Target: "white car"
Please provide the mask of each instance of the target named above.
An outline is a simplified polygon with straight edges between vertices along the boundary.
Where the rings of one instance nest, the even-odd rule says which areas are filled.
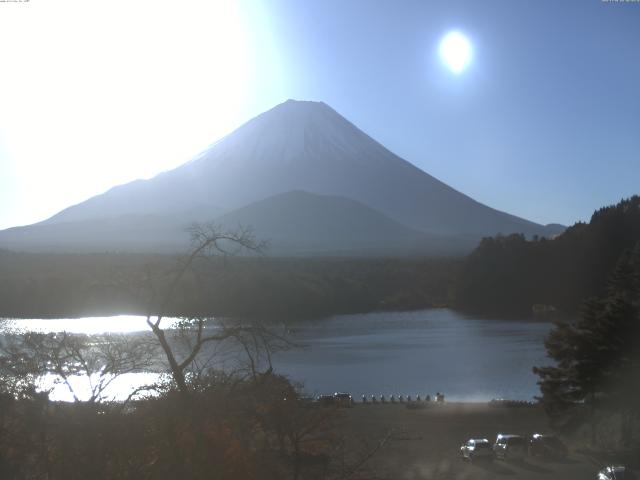
[[[518,459],[520,460],[525,458],[527,453],[527,447],[525,438],[519,435],[502,434],[498,434],[495,444],[493,446],[493,450],[497,459]]]
[[[470,439],[460,446],[460,450],[462,458],[472,461],[475,459],[492,459],[494,455],[490,442],[486,439]]]

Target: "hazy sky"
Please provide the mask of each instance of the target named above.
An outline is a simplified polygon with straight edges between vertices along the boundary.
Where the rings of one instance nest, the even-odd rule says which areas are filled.
[[[177,1],[99,1],[32,0],[26,3],[0,3],[0,228],[38,221],[119,183],[150,176],[180,164],[246,120],[288,98],[323,100],[394,152],[457,189],[490,206],[542,223],[587,220],[594,209],[640,191],[640,2],[588,0],[482,1],[317,0]],[[464,33],[472,43],[473,57],[467,69],[457,75],[444,66],[438,53],[439,40],[451,29]]]

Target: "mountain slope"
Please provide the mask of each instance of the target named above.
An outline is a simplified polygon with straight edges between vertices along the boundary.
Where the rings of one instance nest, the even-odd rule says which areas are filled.
[[[385,256],[435,254],[460,254],[474,247],[472,239],[455,239],[433,235],[408,228],[356,201],[342,197],[318,195],[298,190],[276,195],[250,204],[216,218],[200,219],[212,222],[229,231],[249,226],[257,240],[268,242],[267,254],[276,256],[313,255]],[[25,227],[18,227],[0,232],[0,242],[10,248],[27,251],[53,250],[58,251],[132,251],[181,252],[189,248],[190,238],[188,231],[191,222],[179,215],[148,215],[133,214],[114,217],[41,224]]]
[[[470,246],[462,242],[452,243],[452,239],[427,234],[409,228],[356,201],[342,197],[318,195],[300,191],[293,191],[268,198],[233,211],[216,219],[216,223],[230,229],[244,225],[250,225],[256,237],[270,242],[269,252],[273,254],[340,254],[359,255],[382,254],[412,254],[429,252],[436,253],[459,253]]]
[[[48,225],[133,215],[169,216],[182,218],[184,222],[211,217],[220,212],[229,212],[265,198],[287,192],[301,190],[316,194],[349,198],[369,207],[407,227],[434,235],[478,239],[483,236],[515,232],[548,236],[563,230],[554,226],[545,227],[486,206],[455,190],[397,156],[368,136],[324,103],[289,100],[254,118],[212,146],[195,159],[171,171],[163,173],[149,180],[141,180],[113,188],[105,193],[62,211],[41,224]]]
[[[92,252],[109,251],[142,252],[171,252],[182,251],[189,246],[187,229],[192,222],[177,216],[169,215],[131,214],[103,218],[51,223],[45,222],[29,226],[12,228],[0,232],[0,244],[7,248],[18,251]]]

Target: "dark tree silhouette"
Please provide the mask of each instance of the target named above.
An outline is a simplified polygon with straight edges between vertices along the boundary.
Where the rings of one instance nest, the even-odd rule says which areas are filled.
[[[595,418],[596,411],[614,411],[624,415],[629,426],[638,421],[640,413],[640,388],[638,380],[640,376],[640,241],[633,249],[623,253],[607,283],[606,292],[602,297],[591,299],[585,303],[582,319],[572,323],[558,323],[547,339],[546,346],[549,356],[557,363],[553,366],[534,368],[534,372],[540,377],[541,399],[551,417],[560,423],[586,414],[592,426],[592,442],[596,441]],[[625,436],[625,441],[630,441],[630,429]]]
[[[191,373],[202,373],[211,366],[206,363],[197,365],[197,358],[207,344],[234,341],[240,346],[246,355],[252,377],[256,377],[258,373],[256,360],[264,353],[269,371],[271,370],[271,352],[289,345],[285,338],[259,323],[230,321],[201,316],[186,317],[174,327],[173,338],[186,340],[178,349],[176,340],[172,342],[162,322],[181,283],[189,272],[195,281],[195,288],[201,287],[202,281],[194,267],[197,261],[214,256],[225,256],[235,255],[243,250],[260,253],[266,245],[255,240],[250,230],[241,228],[236,231],[226,231],[213,224],[194,224],[190,230],[192,238],[193,247],[189,254],[182,260],[172,276],[165,291],[158,297],[158,289],[151,286],[152,297],[149,310],[158,308],[157,314],[147,314],[147,322],[165,355],[171,376],[181,394],[188,395],[190,391],[187,375]],[[206,291],[200,288],[199,295],[206,295]]]
[[[456,302],[459,307],[470,310],[498,313],[530,314],[534,305],[538,304],[555,306],[566,314],[578,314],[584,299],[605,295],[606,281],[622,252],[633,247],[640,239],[640,196],[634,196],[617,204],[596,211],[588,224],[579,222],[554,239],[539,238],[530,240],[518,234],[483,239],[474,252],[467,257],[460,270],[455,291]]]

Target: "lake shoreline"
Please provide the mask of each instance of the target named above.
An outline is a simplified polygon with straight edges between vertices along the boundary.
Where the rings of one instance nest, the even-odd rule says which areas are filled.
[[[531,367],[545,365],[549,363],[544,346],[544,340],[552,325],[548,322],[532,321],[517,321],[469,317],[450,309],[441,308],[406,312],[384,312],[334,316],[318,320],[297,320],[295,324],[273,323],[274,327],[287,337],[293,347],[275,352],[271,359],[274,371],[302,384],[307,394],[313,396],[343,391],[349,392],[356,398],[385,395],[433,397],[438,392],[444,392],[449,400],[472,400],[487,401],[494,398],[506,398],[516,400],[531,400],[539,393]],[[150,335],[145,316],[119,316],[88,320],[80,319],[14,320],[11,328],[42,332],[52,331],[91,335],[145,332]],[[233,349],[216,359],[221,369],[232,361]],[[174,319],[167,317],[165,327],[170,327]]]
[[[494,408],[486,404],[471,402],[446,402],[442,405],[434,405],[429,408],[413,410],[400,406],[386,408],[373,405],[358,406],[342,411],[340,430],[352,445],[357,445],[365,439],[372,444],[387,439],[383,446],[367,463],[362,478],[388,479],[395,478],[455,478],[494,479],[501,476],[514,476],[520,480],[539,479],[542,473],[549,478],[578,479],[595,477],[597,469],[590,458],[579,452],[572,439],[564,438],[570,449],[569,457],[563,461],[547,461],[540,459],[527,458],[522,462],[501,461],[479,462],[461,461],[459,446],[469,438],[486,438],[493,444],[498,433],[507,433],[525,435],[551,432],[548,418],[540,405],[524,408]]]
[[[161,315],[166,318],[224,318],[231,319],[235,318],[254,321],[264,321],[268,323],[278,322],[289,325],[294,325],[301,322],[314,322],[338,316],[353,315],[409,313],[427,310],[451,310],[468,317],[473,317],[481,319],[488,319],[507,320],[515,322],[530,322],[553,323],[562,318],[574,317],[568,314],[557,313],[552,315],[537,315],[532,312],[526,314],[522,312],[515,312],[511,313],[499,310],[495,311],[481,311],[459,308],[455,305],[443,304],[430,304],[411,308],[382,308],[367,310],[342,311],[319,315],[263,316],[240,316],[217,314],[199,314],[173,312]],[[66,315],[57,315],[53,314],[36,316],[24,314],[20,315],[6,315],[0,312],[0,320],[55,320],[62,319],[77,320],[85,318],[86,320],[125,316],[132,317],[145,317],[149,314],[133,310],[104,311],[97,310],[84,313],[78,313]],[[158,313],[152,313],[151,318],[157,317]]]

